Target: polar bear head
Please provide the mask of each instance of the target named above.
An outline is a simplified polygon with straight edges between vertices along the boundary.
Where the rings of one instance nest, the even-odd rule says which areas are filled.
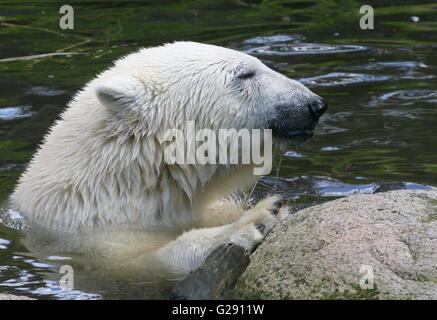
[[[137,130],[145,130],[149,134],[156,134],[169,128],[183,128],[188,121],[195,120],[197,128],[209,128],[215,130],[222,128],[271,129],[276,141],[300,142],[310,137],[319,117],[328,109],[323,100],[300,83],[270,69],[258,59],[237,51],[216,46],[191,42],[177,42],[159,47],[143,49],[117,61],[115,67],[105,72],[95,82],[95,92],[100,102],[112,112],[120,114],[141,114],[141,127]]]

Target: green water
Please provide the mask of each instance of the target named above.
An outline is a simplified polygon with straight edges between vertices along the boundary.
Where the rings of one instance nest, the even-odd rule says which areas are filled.
[[[157,1],[75,1],[75,30],[59,29],[59,9],[64,2],[50,1],[42,2],[1,1],[0,13],[0,59],[61,51],[81,53],[73,56],[61,56],[36,60],[0,63],[0,201],[6,199],[44,134],[76,91],[118,57],[129,53],[143,46],[152,46],[176,40],[190,40],[221,45],[255,55],[272,68],[290,77],[301,81],[329,102],[329,111],[321,120],[314,138],[277,160],[273,173],[258,185],[256,195],[260,196],[273,190],[284,193],[298,208],[347,195],[403,188],[424,188],[437,185],[437,143],[436,134],[437,112],[437,3],[433,1],[351,1],[342,0],[300,1],[265,0],[193,1]],[[0,292],[28,295],[46,299],[164,297],[168,288],[154,296],[149,284],[136,281],[101,283],[92,290],[61,290],[56,279],[61,278],[55,267],[59,257],[44,259],[33,257],[20,242],[22,235],[11,225],[0,225]],[[359,29],[359,7],[364,4],[373,5],[375,10],[375,30]],[[80,274],[87,274],[86,268],[78,268]],[[279,160],[281,165],[276,179]]]

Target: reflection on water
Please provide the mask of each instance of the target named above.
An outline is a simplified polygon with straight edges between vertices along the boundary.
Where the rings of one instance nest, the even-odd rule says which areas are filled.
[[[371,194],[389,190],[412,189],[410,190],[419,189],[424,190],[432,188],[429,186],[410,182],[402,183],[369,183],[366,178],[357,176],[354,183],[347,183],[330,177],[320,176],[298,176],[290,178],[279,178],[279,180],[272,178],[263,178],[258,189],[264,191],[259,193],[260,198],[264,193],[273,191],[282,193],[286,198],[294,200],[296,204],[299,204],[298,209],[326,201],[325,197],[330,199],[360,194]]]
[[[60,95],[65,93],[65,91],[63,90],[53,90],[48,88],[36,86],[31,88],[30,87],[29,94],[33,94],[43,96],[55,96]]]
[[[42,299],[49,298],[63,300],[91,300],[100,299],[103,297],[98,294],[88,293],[78,290],[71,290],[67,288],[62,288],[57,280],[50,280],[42,278],[36,274],[27,271],[27,269],[44,274],[45,269],[48,274],[46,276],[47,278],[52,271],[51,267],[52,266],[34,262],[30,259],[25,260],[20,256],[14,256],[13,261],[19,265],[17,266],[0,266],[0,271],[4,278],[10,278],[0,283],[0,288],[2,288],[2,292],[13,292],[18,295],[31,295],[36,296]]]
[[[21,118],[30,117],[32,116],[31,107],[29,106],[19,106],[15,107],[12,107],[0,108],[0,120],[11,120]]]
[[[279,192],[291,200],[295,210],[340,197],[402,189],[423,189],[437,185],[437,141],[436,137],[437,109],[436,53],[437,29],[431,22],[437,19],[436,1],[421,1],[407,8],[402,1],[368,2],[377,6],[380,13],[375,31],[359,30],[357,18],[358,3],[339,1],[218,1],[196,0],[182,5],[178,2],[114,4],[77,4],[81,25],[77,30],[62,35],[38,30],[1,27],[0,58],[46,53],[69,47],[83,55],[0,64],[0,201],[6,200],[20,174],[47,130],[76,91],[116,58],[134,51],[140,46],[151,46],[175,40],[192,40],[227,46],[256,56],[268,65],[289,77],[299,80],[329,102],[329,112],[321,119],[314,138],[286,154],[276,163],[271,176],[265,177],[257,184],[254,197],[259,198],[268,193]],[[177,279],[149,281],[145,277],[132,275],[126,278],[105,275],[97,268],[83,261],[87,257],[60,252],[37,255],[24,246],[21,215],[0,204],[0,292],[27,295],[47,299],[165,298]],[[13,24],[54,28],[53,21],[59,18],[52,4],[41,4],[37,10],[27,3],[18,7],[11,2],[0,7],[0,20]],[[59,267],[65,264],[74,266],[77,285],[74,290],[61,289]],[[411,22],[410,16],[418,16],[418,22]],[[36,14],[45,9],[46,15]]]

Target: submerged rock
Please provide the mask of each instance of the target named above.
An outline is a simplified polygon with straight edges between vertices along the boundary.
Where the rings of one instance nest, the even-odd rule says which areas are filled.
[[[236,291],[238,297],[245,299],[437,299],[437,189],[430,190],[406,190],[367,195],[351,196],[302,210],[285,220],[273,230],[252,256],[249,266],[237,282]]]

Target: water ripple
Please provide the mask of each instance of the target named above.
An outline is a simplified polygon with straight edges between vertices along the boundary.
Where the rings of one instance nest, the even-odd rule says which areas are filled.
[[[396,80],[409,79],[419,80],[428,79],[433,79],[435,76],[432,74],[428,74],[421,72],[431,67],[421,62],[415,61],[388,61],[386,62],[375,62],[363,65],[344,66],[340,66],[334,69],[341,71],[364,71],[362,70],[371,71],[377,71],[384,70],[384,72],[392,75],[391,78]]]
[[[306,85],[317,86],[335,86],[353,84],[358,83],[380,81],[385,81],[391,78],[388,76],[380,76],[367,74],[353,73],[349,73],[336,72],[327,74],[308,78],[302,78],[298,80]]]
[[[248,39],[243,41],[243,43],[248,44],[267,44],[278,43],[283,42],[294,41],[298,39],[302,39],[303,37],[299,35],[291,35],[277,34],[279,35],[260,36]]]
[[[418,101],[423,102],[433,103],[437,103],[437,91],[427,90],[401,90],[387,93],[378,98],[383,102],[389,102],[391,103],[396,102],[401,103],[405,105],[414,103]]]
[[[369,70],[379,70],[387,68],[406,70],[412,69],[425,68],[429,68],[429,66],[421,62],[413,61],[389,61],[385,62],[375,62],[364,65],[344,66],[340,69],[352,71]]]
[[[353,52],[367,50],[367,47],[354,45],[346,45],[324,44],[302,43],[279,43],[247,49],[244,51],[249,54],[258,55],[285,56],[293,55],[316,54],[321,54],[342,53]]]

